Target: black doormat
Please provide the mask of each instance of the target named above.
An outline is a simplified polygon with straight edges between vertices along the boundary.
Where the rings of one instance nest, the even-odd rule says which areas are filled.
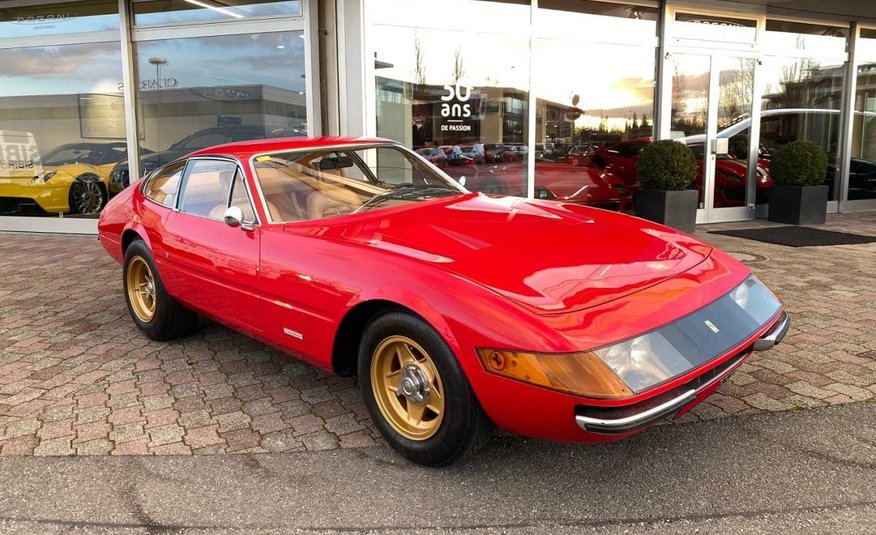
[[[732,236],[769,243],[793,247],[822,246],[860,244],[876,242],[876,236],[870,236],[831,231],[802,226],[783,226],[775,227],[714,231],[710,231],[710,233]]]

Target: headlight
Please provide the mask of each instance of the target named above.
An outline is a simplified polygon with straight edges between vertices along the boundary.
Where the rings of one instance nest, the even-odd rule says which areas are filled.
[[[592,352],[565,354],[546,354],[490,349],[479,349],[478,354],[485,370],[495,374],[531,384],[582,396],[601,398],[620,398],[632,396],[631,390]]]
[[[620,343],[597,350],[593,352],[602,359],[605,364],[627,384],[633,391],[637,392],[660,383],[690,369],[690,363],[658,330]]]
[[[754,275],[750,275],[749,277],[733,290],[729,294],[735,303],[746,312],[746,314],[759,324],[764,324],[777,313],[780,303],[777,297]]]
[[[45,183],[51,179],[56,175],[57,171],[49,171],[49,172],[36,176],[32,179],[32,183],[38,183],[42,184]]]
[[[750,337],[778,313],[781,304],[768,288],[752,275],[728,293],[712,303],[663,327],[628,340],[592,351],[627,385],[637,393],[691,370],[725,353]]]

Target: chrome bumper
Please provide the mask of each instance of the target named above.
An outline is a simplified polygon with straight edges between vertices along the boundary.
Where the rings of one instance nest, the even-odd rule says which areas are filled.
[[[682,394],[647,410],[630,416],[614,419],[607,419],[576,415],[576,421],[579,427],[586,431],[602,433],[619,433],[635,429],[654,421],[673,414],[696,397],[696,390],[688,390]]]
[[[615,434],[633,430],[642,427],[662,418],[673,415],[696,398],[697,392],[717,380],[723,380],[740,364],[748,353],[744,353],[737,358],[729,361],[718,368],[727,367],[719,372],[717,369],[712,371],[714,375],[698,385],[693,380],[687,384],[689,389],[680,394],[654,406],[631,415],[615,418],[602,418],[577,414],[575,417],[577,425],[584,431],[608,434]],[[780,342],[789,330],[790,319],[787,313],[783,311],[773,327],[753,344],[753,351],[764,351],[770,349]]]
[[[770,331],[769,331],[762,337],[754,342],[753,347],[753,351],[765,351],[770,349],[780,342],[784,337],[788,331],[790,326],[790,318],[788,314],[783,311],[779,319]]]

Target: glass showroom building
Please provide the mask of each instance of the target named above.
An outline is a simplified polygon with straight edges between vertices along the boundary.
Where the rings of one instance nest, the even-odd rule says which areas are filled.
[[[829,212],[876,210],[876,7],[853,0],[633,1],[559,0],[120,0],[76,1],[20,0],[0,2],[0,230],[95,232],[96,216],[109,198],[151,169],[195,149],[232,140],[303,135],[367,135],[394,139],[419,152],[474,190],[545,198],[582,199],[582,168],[595,167],[634,181],[635,156],[653,137],[685,140],[698,156],[699,223],[764,218],[770,185],[769,158],[777,146],[802,138],[817,143],[828,153]],[[624,203],[611,201],[604,208],[625,209]],[[623,181],[611,186],[624,195]]]

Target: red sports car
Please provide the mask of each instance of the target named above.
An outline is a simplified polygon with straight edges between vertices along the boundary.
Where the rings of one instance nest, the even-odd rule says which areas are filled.
[[[121,264],[124,293],[133,321],[147,337],[164,341],[194,330],[199,313],[332,372],[358,376],[364,401],[386,442],[416,463],[446,465],[484,444],[493,427],[544,439],[600,443],[625,437],[663,418],[680,415],[709,395],[752,351],[770,348],[782,338],[790,324],[780,302],[743,264],[689,235],[624,215],[561,202],[485,196],[467,191],[415,153],[389,140],[324,138],[240,142],[202,150],[164,166],[114,198],[100,216],[99,233],[104,248]]]

